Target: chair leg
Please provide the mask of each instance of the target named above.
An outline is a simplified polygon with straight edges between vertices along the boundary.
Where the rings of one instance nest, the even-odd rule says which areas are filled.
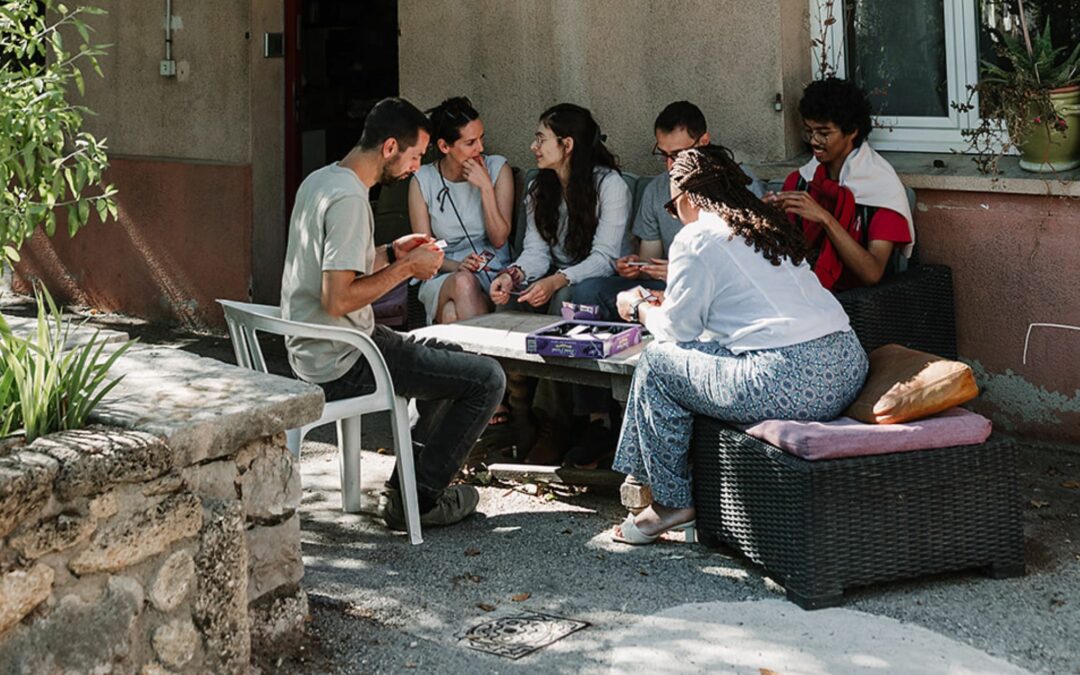
[[[303,433],[302,429],[297,428],[295,429],[290,429],[286,431],[286,442],[288,450],[292,453],[295,459],[299,460],[300,456]]]
[[[417,545],[423,543],[418,503],[408,404],[407,400],[401,397],[395,397],[393,427],[398,480],[402,491],[403,503],[406,514],[406,524],[411,543]]]
[[[339,448],[342,509],[345,513],[359,513],[361,509],[361,416],[356,416],[337,421],[338,441]]]

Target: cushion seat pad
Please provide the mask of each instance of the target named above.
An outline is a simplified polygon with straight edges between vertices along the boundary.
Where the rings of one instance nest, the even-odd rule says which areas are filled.
[[[807,422],[788,420],[767,420],[751,425],[737,425],[744,433],[777,447],[792,455],[808,460],[822,460],[895,453],[984,443],[991,433],[992,425],[989,419],[960,407],[954,407],[937,415],[915,421],[897,424],[866,424],[847,417],[842,417],[826,422]]]

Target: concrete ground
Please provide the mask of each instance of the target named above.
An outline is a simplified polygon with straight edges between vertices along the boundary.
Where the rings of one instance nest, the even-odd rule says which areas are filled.
[[[506,672],[641,672],[831,673],[835,672],[1080,673],[1080,452],[1021,442],[1021,482],[1024,497],[1027,573],[1023,578],[995,580],[966,572],[851,591],[843,608],[806,613],[783,599],[783,590],[739,556],[673,540],[640,549],[610,542],[609,529],[624,516],[615,494],[590,491],[552,490],[527,484],[482,487],[479,514],[452,528],[425,531],[425,544],[411,547],[403,534],[389,533],[373,514],[379,488],[392,467],[392,457],[376,451],[389,446],[387,420],[374,415],[365,423],[363,474],[368,514],[341,514],[333,428],[316,429],[304,444],[302,522],[306,588],[311,602],[311,619],[305,639],[257,657],[265,673]],[[461,636],[478,623],[524,611],[541,612],[589,623],[584,629],[516,661],[468,649]],[[127,331],[146,342],[167,344],[232,362],[231,348],[223,337],[170,331],[111,316],[93,316],[94,323]],[[5,312],[26,312],[26,303],[9,298],[0,302]]]

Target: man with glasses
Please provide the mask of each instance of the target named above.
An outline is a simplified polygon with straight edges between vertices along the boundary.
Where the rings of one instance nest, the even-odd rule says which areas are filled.
[[[666,168],[646,186],[633,222],[632,234],[638,241],[636,253],[620,258],[616,261],[617,276],[586,280],[573,287],[573,301],[584,304],[599,305],[603,319],[619,321],[615,300],[619,292],[639,285],[652,290],[665,290],[668,265],[667,258],[670,244],[681,227],[681,222],[664,208],[669,198],[669,171],[678,153],[686,149],[708,145],[711,141],[703,112],[695,105],[687,101],[677,101],[666,106],[654,122],[655,143],[652,153]],[[752,180],[747,188],[760,198],[765,192],[765,184],[755,177],[747,167],[740,166]]]
[[[871,106],[864,92],[853,82],[837,78],[814,81],[805,88],[799,107],[804,126],[803,137],[813,154],[810,161],[787,178],[781,192],[767,194],[763,199],[786,212],[791,220],[801,226],[813,252],[810,259],[815,273],[826,289],[837,291],[876,284],[889,272],[903,269],[913,250],[914,227],[906,191],[892,166],[871,147],[867,139],[872,129]]]
[[[618,275],[588,279],[572,286],[572,302],[599,306],[602,320],[621,321],[616,305],[616,298],[620,292],[640,286],[652,290],[666,290],[669,247],[682,226],[680,220],[665,207],[670,197],[669,172],[678,154],[687,149],[709,145],[710,139],[703,112],[695,105],[685,100],[668,104],[654,122],[655,143],[652,154],[664,165],[665,170],[650,181],[643,193],[641,203],[633,221],[632,234],[638,241],[636,253],[617,259],[615,268]],[[585,387],[574,387],[575,410],[590,410],[590,423],[585,432],[575,439],[566,457],[569,462],[580,467],[594,466],[598,458],[614,447],[616,434],[611,424],[612,407],[610,394],[607,390]],[[740,166],[751,179],[747,188],[760,198],[765,192],[764,183],[753,176],[745,166]]]

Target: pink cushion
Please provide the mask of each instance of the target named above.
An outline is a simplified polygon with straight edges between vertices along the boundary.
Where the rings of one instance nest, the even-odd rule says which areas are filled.
[[[884,454],[982,443],[989,437],[992,427],[989,419],[959,407],[955,407],[934,416],[901,424],[866,424],[847,417],[841,417],[828,422],[805,422],[781,420],[768,420],[742,428],[745,433],[803,459],[818,460]]]

